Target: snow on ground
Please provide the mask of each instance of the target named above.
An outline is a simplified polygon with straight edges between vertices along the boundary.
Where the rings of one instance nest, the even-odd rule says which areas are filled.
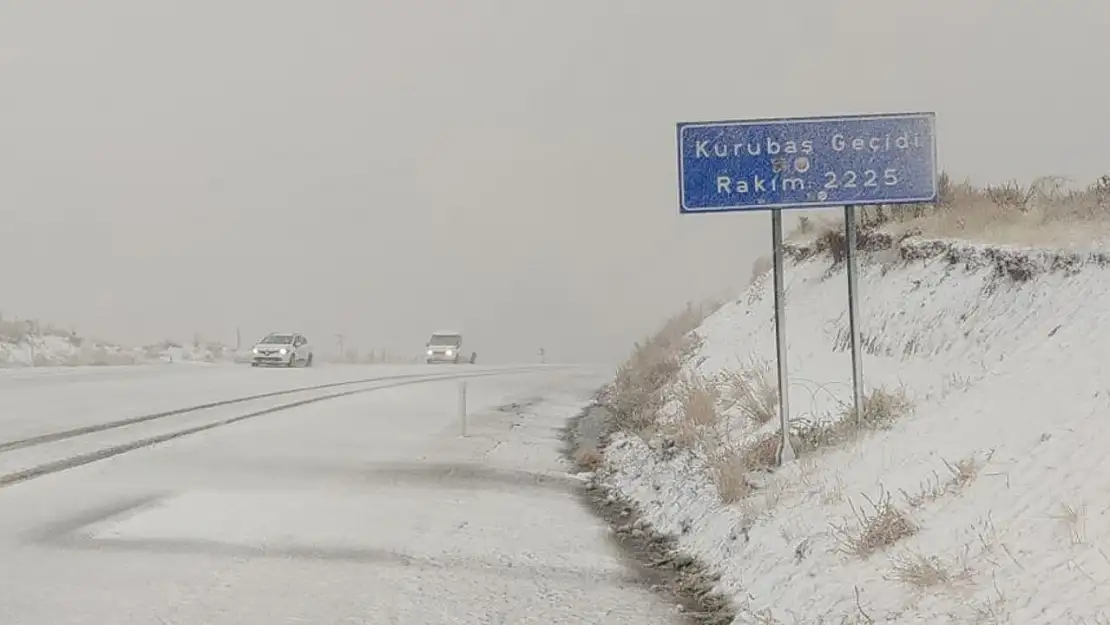
[[[0,443],[80,427],[254,395],[335,383],[398,376],[429,375],[448,375],[452,373],[482,373],[499,370],[497,366],[468,366],[464,369],[419,365],[323,365],[310,368],[254,368],[244,365],[211,364],[185,367],[149,365],[110,367],[0,369]],[[274,397],[278,403],[303,397]],[[229,409],[238,410],[243,406],[233,405]]]
[[[903,389],[913,410],[890,427],[836,448],[818,451],[769,476],[750,498],[723,506],[706,463],[690,453],[665,454],[656,440],[618,433],[606,451],[607,482],[634,500],[658,530],[678,536],[681,546],[722,573],[718,588],[735,599],[739,623],[935,623],[1092,624],[1110,622],[1110,461],[1103,451],[1110,439],[1110,330],[1110,274],[1104,257],[908,239],[892,250],[875,252],[864,259],[860,279],[865,388]],[[791,418],[797,420],[835,420],[851,397],[850,355],[847,349],[846,276],[827,256],[799,254],[786,270]],[[705,340],[683,372],[708,377],[749,366],[753,358],[774,365],[773,297],[769,275],[707,319],[697,332]],[[846,553],[844,537],[858,531],[884,495],[918,529],[913,535],[866,556]],[[733,408],[725,412],[732,435],[748,441],[754,430]],[[761,428],[774,432],[777,419]]]
[[[84,338],[75,333],[47,326],[43,328],[37,322],[17,321],[0,321],[0,367],[83,366],[129,365],[145,363],[230,362],[241,358],[231,349],[221,344],[213,342],[190,345],[179,344],[168,341],[141,347],[128,347],[108,342]]]
[[[434,382],[345,397],[209,431],[0,490],[0,623],[113,623],[234,624],[467,623],[597,623],[663,625],[676,622],[677,610],[651,593],[622,561],[606,529],[579,501],[576,481],[560,456],[560,429],[604,379],[604,372],[551,368],[540,372],[474,379],[468,382],[468,435],[460,436],[456,381]],[[202,387],[213,382],[203,377],[180,382]],[[318,369],[337,376],[345,367]]]

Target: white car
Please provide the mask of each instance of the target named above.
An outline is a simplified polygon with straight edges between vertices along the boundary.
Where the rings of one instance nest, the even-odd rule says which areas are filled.
[[[273,366],[295,367],[299,365],[310,367],[313,363],[313,347],[303,335],[296,333],[271,333],[259,341],[251,350],[251,365],[255,367],[264,365]]]
[[[469,357],[462,356],[462,337],[458,332],[444,331],[433,332],[426,345],[425,360],[426,364],[443,363],[450,363],[454,364],[465,363],[473,364],[476,359],[476,353],[471,353]]]

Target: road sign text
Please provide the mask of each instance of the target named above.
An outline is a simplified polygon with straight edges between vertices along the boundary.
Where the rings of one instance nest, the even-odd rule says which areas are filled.
[[[934,202],[936,193],[934,115],[930,113],[698,123],[678,124],[681,212],[703,212],[922,202]]]

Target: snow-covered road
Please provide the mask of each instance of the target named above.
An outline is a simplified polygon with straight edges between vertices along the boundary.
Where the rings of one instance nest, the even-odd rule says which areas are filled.
[[[394,376],[478,374],[467,381],[470,416],[464,438],[457,415],[457,380],[394,379],[265,398],[162,419],[157,426],[162,432],[356,388],[366,391],[304,404],[0,487],[0,622],[14,625],[101,624],[446,623],[674,623],[676,612],[644,588],[607,539],[608,529],[578,502],[575,482],[560,457],[559,430],[605,379],[606,371],[549,367],[516,372],[490,367],[329,367],[292,371],[200,366],[156,372],[141,368],[84,377],[78,374],[0,377],[0,443],[105,421],[285,389]],[[105,445],[117,445],[140,434],[129,426],[106,432],[0,452],[0,475],[6,454],[22,454],[22,466]]]
[[[440,366],[319,366],[312,368],[258,370],[240,365],[206,364],[188,364],[175,366],[158,365],[117,367],[53,367],[0,370],[0,442],[40,435],[61,430],[247,396],[329,384],[390,377],[424,375],[449,375],[458,371]],[[478,366],[464,368],[467,373],[496,371],[512,367]]]

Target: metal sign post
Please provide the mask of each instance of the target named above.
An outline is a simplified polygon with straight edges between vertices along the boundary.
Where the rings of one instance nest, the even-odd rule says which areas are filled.
[[[795,456],[789,440],[788,372],[786,362],[785,315],[781,209],[795,208],[845,207],[846,266],[849,284],[849,328],[851,336],[853,395],[856,418],[860,420],[863,389],[858,312],[855,205],[935,203],[937,192],[935,113],[915,113],[677,123],[678,161],[681,215],[743,211],[772,211],[776,334],[782,439],[779,462],[787,463]]]
[[[783,250],[783,234],[781,210],[775,209],[771,211],[772,223],[773,269],[776,344],[777,359],[781,443],[779,453],[780,466],[790,462],[796,457],[789,436],[789,397],[785,328],[785,301]]]
[[[853,400],[854,414],[857,426],[862,425],[863,398],[862,381],[862,361],[860,351],[860,334],[858,320],[858,272],[856,255],[857,245],[857,231],[854,206],[848,205],[844,209],[846,249],[845,260],[848,285],[848,304],[853,382]]]

